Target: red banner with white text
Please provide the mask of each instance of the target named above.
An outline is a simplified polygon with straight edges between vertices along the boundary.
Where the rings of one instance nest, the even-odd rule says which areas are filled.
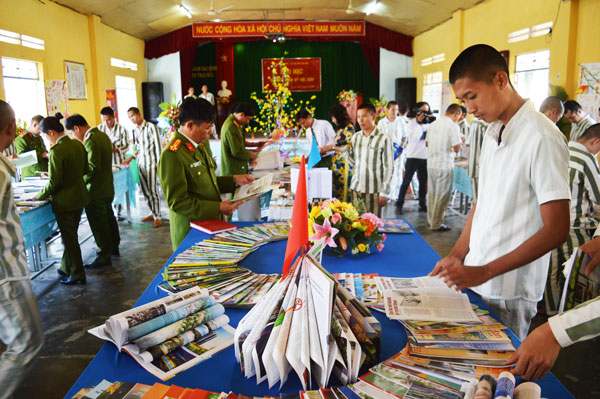
[[[290,82],[289,86],[289,90],[293,92],[302,91],[321,91],[321,58],[287,58],[282,61],[288,69]],[[281,68],[279,65],[280,58],[270,58],[268,59],[262,59],[262,83],[263,91],[278,89],[273,86],[270,78],[275,67],[277,74],[281,75]]]
[[[244,37],[258,37],[276,33],[283,33],[287,36],[331,36],[335,37],[346,36],[365,36],[365,21],[267,21],[248,21],[250,22],[193,23],[193,38],[221,38]]]

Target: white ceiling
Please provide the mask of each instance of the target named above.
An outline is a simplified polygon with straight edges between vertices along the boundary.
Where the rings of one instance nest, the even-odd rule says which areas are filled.
[[[195,22],[212,21],[215,17],[225,21],[252,20],[305,20],[365,20],[408,35],[415,36],[451,18],[453,12],[460,9],[468,9],[483,0],[378,0],[375,10],[368,17],[364,12],[370,0],[214,0],[213,9],[218,10],[225,7],[234,6],[215,15],[207,14],[211,9],[211,0],[55,0],[59,3],[86,15],[93,14],[100,16],[104,24],[144,40],[148,40]],[[181,3],[194,15],[192,19],[187,18],[180,8]],[[355,12],[350,15],[346,11],[350,5]]]

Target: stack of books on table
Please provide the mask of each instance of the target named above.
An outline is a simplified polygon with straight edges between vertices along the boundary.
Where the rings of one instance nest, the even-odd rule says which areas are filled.
[[[111,382],[103,379],[100,383],[93,387],[81,389],[72,399],[173,399],[225,399],[230,393],[218,393],[200,389],[186,388],[175,385],[166,385],[159,383],[148,385],[139,383],[121,382]]]
[[[44,199],[43,201],[24,199],[24,197],[32,193],[36,193],[40,191],[45,187],[49,180],[46,178],[26,178],[21,182],[13,183],[13,194],[16,207],[19,212],[24,212],[32,210],[44,205],[50,201]]]
[[[205,240],[194,245],[178,255],[163,271],[164,282],[159,284],[159,288],[171,294],[179,292],[194,287],[204,288],[222,304],[229,307],[251,307],[258,302],[281,277],[281,274],[257,274],[236,264],[259,247],[270,242],[286,239],[289,232],[287,223],[267,223],[219,233]]]

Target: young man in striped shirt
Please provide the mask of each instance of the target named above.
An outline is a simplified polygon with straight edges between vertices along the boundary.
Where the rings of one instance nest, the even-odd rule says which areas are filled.
[[[579,103],[573,100],[567,100],[564,104],[565,109],[565,113],[564,115],[571,123],[570,141],[575,141],[580,138],[583,133],[587,128],[596,123],[596,122],[590,115],[585,112]]]
[[[464,102],[469,112],[489,123],[482,146],[479,171],[480,191],[460,237],[449,255],[438,262],[431,274],[444,279],[449,286],[459,289],[471,287],[501,320],[521,338],[526,336],[531,320],[537,311],[537,302],[542,298],[549,264],[549,252],[566,241],[569,229],[569,211],[568,150],[565,138],[554,124],[534,108],[532,102],[522,99],[510,83],[507,64],[501,54],[491,46],[480,44],[469,47],[463,51],[452,64],[449,75],[456,97]]]
[[[14,201],[11,179],[16,173],[14,164],[3,155],[2,151],[9,147],[16,135],[16,124],[14,112],[8,104],[0,99],[0,265],[0,340],[6,347],[0,357],[0,385],[2,389],[1,397],[11,397],[11,393],[17,388],[26,375],[42,345],[44,337],[35,296],[32,289],[26,257],[21,225]]]
[[[390,138],[376,127],[374,120],[376,110],[372,104],[362,104],[357,110],[357,120],[362,130],[352,136],[348,153],[348,162],[355,167],[350,186],[352,197],[352,201],[355,205],[359,199],[363,201],[368,212],[381,216],[381,208],[387,203],[393,171],[393,150]]]
[[[571,255],[574,249],[582,245],[591,238],[591,232],[597,228],[598,222],[593,216],[594,206],[600,204],[600,170],[596,156],[600,151],[600,124],[595,124],[587,129],[578,140],[569,142],[569,174],[571,191],[570,214],[571,228],[566,242],[561,246],[553,250],[551,256],[550,268],[547,280],[545,295],[546,312],[551,315],[558,311],[560,295],[564,284],[564,279],[562,275],[563,265]]]

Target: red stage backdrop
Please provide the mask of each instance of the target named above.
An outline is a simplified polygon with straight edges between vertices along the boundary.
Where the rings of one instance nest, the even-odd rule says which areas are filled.
[[[259,37],[264,36],[268,33],[279,33],[284,32],[286,36],[328,36],[332,37],[341,36],[365,36],[365,21],[262,21],[257,22],[252,21],[248,22],[199,23],[193,23],[193,38],[221,38],[244,37]]]
[[[289,68],[290,78],[290,83],[289,88],[292,92],[297,91],[321,91],[321,58],[286,58],[283,63]],[[269,78],[272,74],[271,66],[275,63],[279,62],[279,58],[270,58],[268,59],[262,59],[262,86],[264,91],[269,90],[277,90],[273,86]],[[277,70],[280,75],[280,66],[276,66]]]

